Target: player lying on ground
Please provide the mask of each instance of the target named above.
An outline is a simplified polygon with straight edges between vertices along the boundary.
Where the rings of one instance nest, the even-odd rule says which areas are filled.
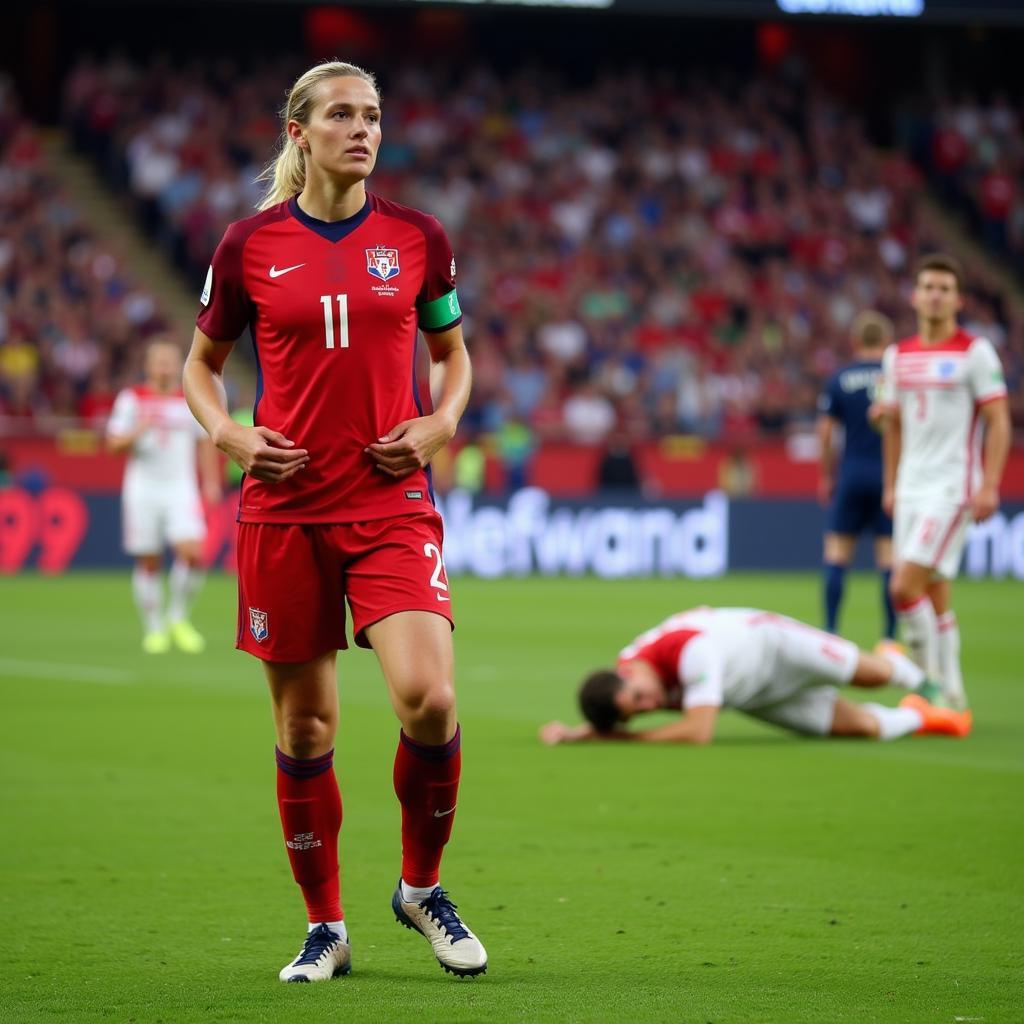
[[[541,728],[540,737],[547,744],[598,739],[707,744],[712,740],[719,711],[728,707],[806,735],[893,739],[910,734],[927,733],[966,736],[971,729],[971,713],[933,706],[927,698],[939,690],[912,661],[899,653],[869,654],[851,643],[782,615],[754,609],[701,607],[675,615],[639,637],[620,653],[616,670],[599,670],[586,677],[579,691],[580,707],[589,724],[574,726],[552,721]],[[839,685],[866,687],[897,686],[911,691],[896,707],[848,702],[839,697]],[[619,727],[638,714],[669,709],[683,711],[681,720],[650,729],[626,730]]]

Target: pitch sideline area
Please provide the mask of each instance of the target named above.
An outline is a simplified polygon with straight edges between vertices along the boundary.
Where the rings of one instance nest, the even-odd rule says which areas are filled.
[[[337,766],[344,794],[343,885],[353,947],[352,978],[317,986],[280,986],[275,973],[293,953],[304,921],[282,846],[274,799],[273,738],[264,684],[256,662],[234,651],[234,580],[213,576],[202,595],[195,620],[210,642],[206,655],[143,656],[126,575],[16,576],[0,583],[0,771],[5,841],[0,846],[0,974],[5,1018],[14,1021],[304,1021],[328,1017],[372,1021],[610,1021],[779,1022],[1012,1020],[1020,1016],[1022,882],[1024,731],[1019,583],[959,583],[957,601],[976,725],[969,740],[911,739],[889,744],[799,740],[727,713],[711,748],[541,747],[536,726],[553,717],[575,720],[572,689],[585,670],[612,662],[619,647],[671,612],[697,603],[761,605],[817,622],[818,579],[811,576],[732,576],[718,581],[454,580],[465,773],[458,818],[442,878],[491,953],[487,977],[459,984],[441,973],[424,944],[395,925],[388,905],[398,866],[398,810],[389,781],[397,733],[372,654],[357,650],[341,657],[342,724]],[[851,580],[846,611],[847,634],[864,645],[877,639],[877,582],[865,575]]]

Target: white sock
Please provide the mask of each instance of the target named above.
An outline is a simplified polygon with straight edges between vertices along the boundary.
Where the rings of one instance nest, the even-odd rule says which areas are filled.
[[[419,903],[427,899],[438,886],[418,887],[411,886],[403,881],[401,882],[402,898],[405,902],[412,902]]]
[[[867,703],[862,705],[879,723],[879,740],[892,740],[918,731],[924,725],[922,715],[914,708],[893,708],[873,703]]]
[[[887,650],[881,656],[892,666],[892,675],[888,684],[910,690],[916,690],[926,678],[923,669],[900,652]]]
[[[177,559],[173,563],[169,577],[168,619],[172,622],[179,622],[186,619],[193,599],[203,583],[205,574],[202,570],[193,568],[185,561]]]
[[[312,922],[308,924],[308,932],[311,932],[321,924],[325,924],[328,928],[346,942],[348,941],[348,935],[346,926],[344,921],[319,922]]]
[[[938,624],[940,677],[944,691],[948,696],[963,697],[964,690],[960,659],[960,634],[957,618],[953,611],[948,611],[938,618]]]
[[[163,629],[161,576],[159,572],[151,572],[136,565],[132,574],[132,586],[135,602],[143,622],[146,633],[158,632]]]
[[[938,622],[933,605],[927,596],[923,596],[917,602],[906,608],[896,610],[904,637],[913,659],[924,671],[929,678],[936,679],[940,678],[939,655]]]

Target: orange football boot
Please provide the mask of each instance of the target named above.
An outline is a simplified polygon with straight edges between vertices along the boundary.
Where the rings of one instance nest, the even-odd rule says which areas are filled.
[[[919,712],[924,722],[915,735],[946,735],[964,738],[970,733],[972,726],[972,713],[968,710],[960,711],[931,704],[918,694],[910,694],[899,701],[899,706],[913,709]]]

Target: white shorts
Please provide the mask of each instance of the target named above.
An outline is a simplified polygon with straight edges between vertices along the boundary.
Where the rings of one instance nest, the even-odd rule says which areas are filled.
[[[896,563],[907,561],[930,569],[943,578],[952,579],[957,575],[971,519],[967,505],[940,499],[897,499],[894,511],[894,559]]]
[[[839,689],[830,685],[820,685],[806,690],[776,704],[763,707],[746,709],[746,713],[756,718],[806,735],[825,736],[830,735],[834,716],[835,704],[839,697]]]
[[[154,489],[143,492],[127,488],[122,498],[122,518],[124,550],[134,556],[161,553],[165,546],[190,541],[203,541],[206,535],[206,524],[200,496],[196,488],[176,488],[159,491]]]
[[[838,687],[848,685],[855,674],[859,653],[858,648],[849,641],[784,616],[778,616],[771,626],[774,652],[770,684],[738,709],[752,716],[805,734],[826,736],[831,732],[835,703],[839,696]]]

